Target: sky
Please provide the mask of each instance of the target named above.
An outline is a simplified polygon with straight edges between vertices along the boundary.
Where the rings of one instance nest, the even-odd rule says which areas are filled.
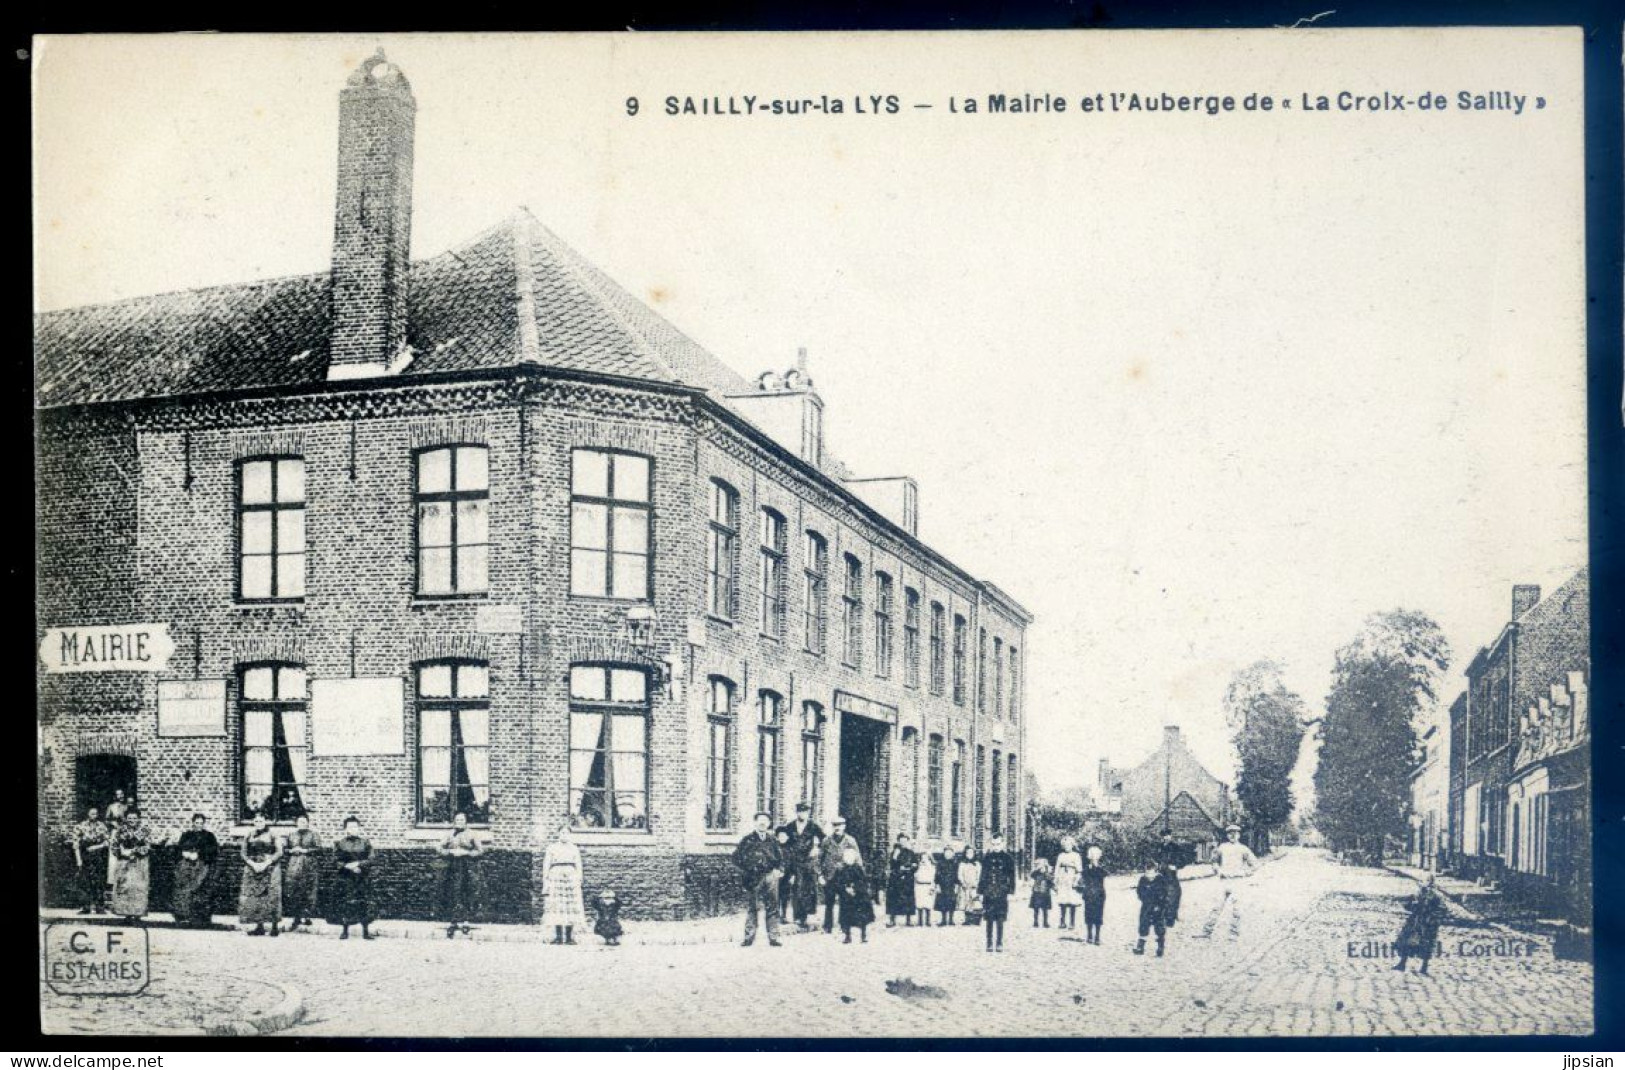
[[[1456,652],[1445,701],[1460,688],[1460,667],[1506,623],[1514,582],[1557,586],[1586,562],[1580,33],[1566,30],[1294,31],[941,35],[167,36],[35,40],[35,301],[44,310],[164,291],[328,270],[331,248],[338,89],[357,64],[381,44],[417,94],[413,255],[422,259],[464,242],[521,206],[742,374],[788,368],[806,346],[831,450],[861,476],[913,475],[921,484],[920,535],[971,573],[999,584],[1037,617],[1028,638],[1029,765],[1047,791],[1088,782],[1099,757],[1130,766],[1175,722],[1216,775],[1234,778],[1221,701],[1231,674],[1262,657],[1278,661],[1314,713],[1322,708],[1334,654],[1373,612],[1405,606],[1433,616]],[[666,116],[665,97],[736,98],[842,97],[844,115]],[[1236,112],[1082,113],[1080,97],[1108,92],[1234,95]],[[1304,113],[1299,100],[1343,91],[1445,94],[1450,110]],[[948,101],[1027,92],[1068,97],[1063,114],[953,115]],[[1525,113],[1455,109],[1456,93],[1525,95]],[[898,95],[898,114],[855,114],[854,97]],[[1295,102],[1268,114],[1239,110],[1255,91]]]

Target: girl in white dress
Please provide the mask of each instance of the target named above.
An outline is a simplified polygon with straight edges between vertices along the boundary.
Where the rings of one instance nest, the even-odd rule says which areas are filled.
[[[553,944],[574,944],[573,927],[586,924],[582,887],[582,858],[578,847],[572,842],[570,822],[566,821],[559,830],[554,840],[546,849],[543,860],[544,876],[544,905],[541,923],[544,928],[551,926],[555,930]]]
[[[1082,857],[1077,852],[1075,838],[1066,835],[1061,841],[1061,850],[1055,862],[1055,888],[1054,901],[1059,910],[1059,929],[1076,928],[1077,908],[1084,903],[1078,886],[1083,867]]]

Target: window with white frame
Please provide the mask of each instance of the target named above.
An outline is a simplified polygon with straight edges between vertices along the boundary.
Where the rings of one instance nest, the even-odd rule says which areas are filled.
[[[823,656],[827,649],[828,581],[828,547],[826,539],[816,532],[808,530],[805,535],[804,614],[805,649],[811,653]]]
[[[641,667],[613,664],[582,663],[570,666],[570,808],[574,827],[586,829],[646,830],[649,826],[649,673]]]
[[[296,601],[305,596],[306,554],[306,504],[305,461],[298,457],[264,457],[241,461],[237,467],[238,543],[238,599],[247,602]]]
[[[813,701],[805,701],[802,705],[802,754],[799,801],[807,803],[814,814],[821,813],[825,715],[822,705]]]
[[[761,587],[760,626],[761,633],[772,638],[783,639],[785,623],[787,538],[785,518],[774,510],[765,508],[761,511],[760,580]]]
[[[734,684],[726,678],[714,676],[709,679],[709,691],[707,728],[708,732],[705,821],[708,830],[729,830],[734,825],[732,784],[734,763],[733,758]]]
[[[780,800],[783,706],[784,700],[776,691],[764,690],[759,693],[757,733],[757,781],[756,810],[771,815],[775,823],[781,816]]]
[[[919,592],[912,588],[905,588],[904,647],[905,675],[905,686],[916,688],[920,685],[920,669],[921,647],[920,629],[921,597]]]
[[[642,455],[612,450],[579,448],[572,451],[570,592],[574,596],[646,601],[651,597],[652,524],[650,459]]]
[[[240,752],[241,785],[240,816],[245,819],[262,812],[270,821],[290,821],[305,811],[302,796],[308,752],[308,715],[306,671],[303,665],[282,663],[243,665],[239,672]]]
[[[707,566],[707,608],[712,615],[730,620],[735,617],[737,602],[736,588],[738,569],[738,494],[731,486],[714,479],[711,484],[709,535]]]
[[[862,665],[863,639],[862,617],[863,611],[863,565],[855,555],[847,554],[844,559],[845,565],[845,582],[843,594],[844,628],[844,644],[843,661],[856,669]]]
[[[447,597],[485,594],[488,589],[489,539],[489,483],[488,452],[485,446],[461,445],[422,450],[416,454],[417,594],[427,597]]]
[[[892,660],[893,596],[894,587],[892,577],[885,572],[875,572],[875,603],[874,612],[876,675],[883,678],[891,676]]]
[[[449,824],[460,811],[471,823],[486,824],[490,822],[490,705],[488,664],[475,661],[436,661],[416,666],[419,778],[418,821],[425,824]]]

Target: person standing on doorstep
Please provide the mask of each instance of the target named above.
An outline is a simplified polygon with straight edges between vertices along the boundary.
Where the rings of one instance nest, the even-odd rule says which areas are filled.
[[[1058,929],[1076,929],[1077,908],[1084,903],[1079,890],[1079,881],[1083,865],[1083,858],[1078,854],[1076,840],[1070,835],[1062,836],[1059,852],[1055,861],[1055,902],[1059,910]]]
[[[476,912],[476,874],[477,860],[483,853],[483,848],[477,836],[469,827],[466,813],[460,812],[454,815],[452,830],[438,848],[444,866],[442,892],[442,912],[448,924],[446,935],[451,940],[459,930],[466,936],[471,935],[471,927],[468,923]]]
[[[914,897],[914,905],[919,925],[923,927],[931,927],[931,917],[936,895],[936,865],[934,857],[930,850],[926,849],[919,853],[913,879]]]
[[[733,859],[747,897],[745,929],[742,946],[750,947],[757,933],[759,912],[765,914],[770,947],[781,946],[779,929],[780,907],[778,900],[779,881],[783,874],[784,859],[782,845],[771,829],[772,815],[759,811],[754,817],[754,828],[743,837],[735,849]],[[827,894],[834,895],[835,887],[829,884]]]
[[[270,828],[266,815],[262,811],[255,814],[251,831],[242,844],[241,855],[243,865],[240,886],[240,922],[245,925],[253,922],[254,926],[247,936],[265,936],[268,923],[270,937],[279,936],[282,913],[282,874],[280,863],[283,857],[283,841]]]
[[[541,924],[544,930],[550,927],[554,930],[553,944],[575,945],[574,931],[577,926],[585,927],[586,923],[583,889],[584,883],[582,857],[579,849],[573,841],[571,820],[567,817],[544,853],[544,903]]]
[[[1221,899],[1203,928],[1200,938],[1211,938],[1227,908],[1229,912],[1229,934],[1232,940],[1240,937],[1243,891],[1247,883],[1260,866],[1257,857],[1246,845],[1240,842],[1240,826],[1231,823],[1226,829],[1226,841],[1218,845],[1214,852],[1213,869],[1220,882],[1222,893]]]
[[[782,911],[786,920],[793,919],[799,931],[810,929],[808,919],[816,911],[818,888],[817,864],[820,845],[824,837],[823,831],[811,818],[811,806],[805,801],[797,804],[795,818],[778,829],[785,856],[785,871],[779,890]]]
[[[85,820],[74,826],[68,837],[74,854],[77,879],[82,900],[78,914],[85,915],[105,912],[108,897],[109,851],[111,836],[107,824],[102,821],[97,806],[87,808]]]
[[[363,939],[370,940],[376,938],[369,926],[372,921],[370,883],[375,854],[372,844],[362,833],[360,819],[353,814],[344,821],[344,836],[335,842],[333,849],[334,861],[337,867],[339,920],[341,925],[340,940],[348,940],[351,925],[360,924]]]
[[[1097,845],[1091,844],[1085,851],[1086,860],[1078,880],[1079,893],[1082,900],[1086,933],[1086,942],[1099,946],[1107,892],[1105,882],[1108,873],[1102,864],[1103,850]]]
[[[124,789],[115,789],[114,797],[104,810],[104,817],[109,829],[109,848],[106,861],[107,867],[106,884],[110,892],[114,882],[114,872],[117,855],[116,841],[121,830],[124,826],[126,813],[130,809],[131,803]]]
[[[1016,884],[1016,863],[1005,847],[1002,835],[995,834],[989,842],[989,849],[980,863],[977,890],[985,923],[988,950],[1002,952],[1005,923],[1008,917],[1009,897],[1014,893]]]
[[[318,909],[319,879],[315,853],[321,848],[320,840],[310,826],[309,816],[301,812],[296,819],[296,828],[284,841],[283,883],[284,913],[291,918],[290,931],[302,926],[308,929]]]
[[[835,884],[836,875],[843,864],[844,853],[847,849],[858,850],[861,864],[862,853],[856,840],[847,831],[846,819],[842,816],[836,816],[831,823],[831,832],[820,847],[820,876],[824,887],[825,907],[823,930],[826,934],[833,933],[837,906],[839,898]]]
[[[207,928],[213,923],[208,883],[218,857],[219,847],[218,838],[206,828],[205,814],[193,813],[191,827],[179,837],[177,844],[178,858],[174,874],[171,902],[171,911],[180,927]]]
[[[936,885],[935,906],[939,915],[938,924],[942,926],[950,926],[954,924],[954,916],[957,908],[958,890],[958,852],[954,843],[945,844],[940,857],[936,863]]]
[[[911,848],[911,840],[907,833],[899,833],[888,860],[887,878],[885,896],[886,901],[887,927],[896,927],[896,917],[905,916],[908,925],[913,926],[916,909],[914,883],[919,857]]]

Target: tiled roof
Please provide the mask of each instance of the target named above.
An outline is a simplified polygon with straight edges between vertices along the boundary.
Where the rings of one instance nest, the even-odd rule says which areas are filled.
[[[408,339],[415,355],[395,380],[437,372],[502,367],[520,362],[699,387],[717,397],[750,391],[751,384],[619,286],[523,210],[468,243],[411,266]],[[35,366],[38,403],[48,407],[96,402],[317,383],[326,380],[331,319],[329,275],[321,274],[171,293],[36,315]],[[525,314],[534,322],[534,332],[520,329]]]

